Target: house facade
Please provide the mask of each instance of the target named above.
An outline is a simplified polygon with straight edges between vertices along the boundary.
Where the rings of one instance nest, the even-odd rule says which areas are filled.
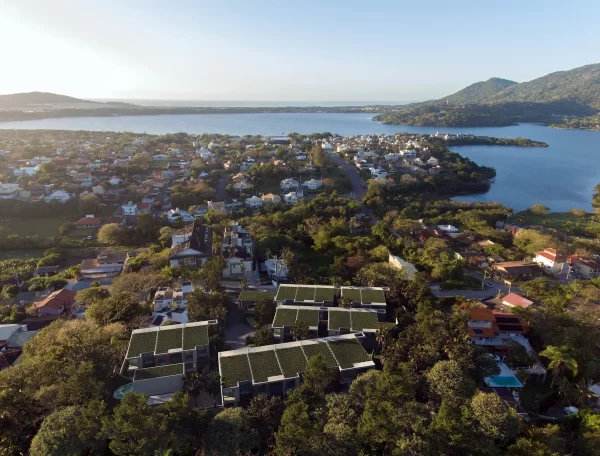
[[[539,264],[547,270],[551,272],[556,273],[561,271],[566,261],[566,257],[553,248],[547,248],[542,251],[535,252],[534,262]]]
[[[254,260],[252,239],[248,230],[236,222],[225,228],[221,253],[226,262],[226,265],[223,271],[223,277],[238,277],[243,276],[245,272],[249,273],[253,270]]]
[[[169,255],[169,261],[171,265],[176,267],[183,266],[195,269],[200,267],[208,258],[212,257],[212,231],[209,227],[204,226],[196,219],[188,233],[182,233],[182,238],[177,240],[177,244],[172,246]]]
[[[33,302],[33,307],[37,315],[42,316],[69,316],[75,311],[75,297],[76,293],[73,291],[65,289],[61,289],[61,290],[53,292],[40,301]]]

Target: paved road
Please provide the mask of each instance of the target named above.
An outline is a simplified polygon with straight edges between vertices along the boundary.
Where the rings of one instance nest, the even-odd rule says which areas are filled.
[[[228,180],[228,176],[224,175],[223,177],[222,175],[216,187],[216,192],[215,201],[224,201],[226,196],[226,188]]]
[[[365,186],[363,181],[356,167],[353,166],[348,163],[337,154],[332,153],[327,155],[335,164],[342,167],[351,181],[352,189],[352,198],[359,202],[362,202],[362,198],[365,191]]]
[[[251,334],[257,331],[246,323],[245,317],[242,311],[234,304],[230,309],[227,322],[227,327],[225,331],[225,343],[232,349],[242,348],[246,346],[246,337]]]

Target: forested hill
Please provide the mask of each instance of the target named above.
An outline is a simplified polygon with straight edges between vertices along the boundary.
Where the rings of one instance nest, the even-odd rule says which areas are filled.
[[[481,103],[485,102],[498,94],[508,87],[519,84],[516,82],[499,78],[491,78],[489,80],[475,83],[451,95],[435,101],[436,103],[451,104],[460,104]]]
[[[521,102],[536,103],[551,103],[568,101],[600,110],[600,64],[592,64],[571,70],[555,72],[528,82],[518,83],[504,79],[492,78],[487,81],[473,84],[452,95],[424,104],[442,104],[455,105]]]
[[[20,93],[4,95],[0,95],[0,109],[12,109],[25,108],[31,106],[49,104],[71,104],[94,103],[90,101],[80,99],[68,96],[44,92],[29,92],[27,93]]]

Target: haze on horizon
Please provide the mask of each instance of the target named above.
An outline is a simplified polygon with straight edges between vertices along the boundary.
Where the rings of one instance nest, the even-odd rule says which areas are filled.
[[[343,3],[311,0],[302,1],[210,2],[202,0],[160,1],[24,0],[0,0],[0,38],[4,67],[0,75],[0,94],[43,90],[82,98],[197,100],[300,101],[334,101],[365,100],[387,102],[402,100],[417,101],[441,97],[478,81],[500,77],[522,82],[556,71],[570,69],[598,61],[600,3],[584,0],[573,6],[556,1],[452,2],[412,2],[382,1],[375,4],[350,0]]]

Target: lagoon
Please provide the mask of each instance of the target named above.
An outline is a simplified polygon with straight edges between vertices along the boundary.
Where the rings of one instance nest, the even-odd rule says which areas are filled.
[[[65,130],[120,131],[157,134],[184,132],[193,134],[212,133],[239,135],[253,134],[280,135],[292,132],[304,133],[323,132],[327,131],[345,136],[358,134],[407,132],[433,134],[437,131],[448,133],[467,133],[507,138],[522,137],[549,143],[549,148],[525,148],[498,146],[473,146],[453,147],[454,150],[482,165],[494,167],[498,173],[495,182],[486,194],[462,196],[455,199],[462,201],[498,201],[516,210],[521,210],[537,203],[546,204],[552,211],[559,212],[574,208],[590,210],[593,188],[600,180],[600,131],[559,130],[532,124],[504,127],[464,128],[426,127],[387,125],[372,121],[373,114],[361,113],[354,114],[338,113],[261,113],[257,114],[207,114],[62,118],[0,123],[0,129],[42,129]]]

